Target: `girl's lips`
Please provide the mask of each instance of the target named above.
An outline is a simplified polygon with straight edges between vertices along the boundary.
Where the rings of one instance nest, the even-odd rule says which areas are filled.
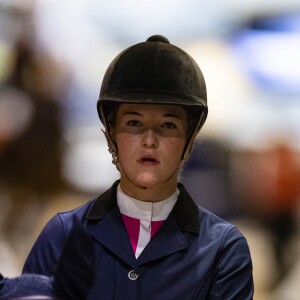
[[[145,165],[151,166],[158,165],[159,163],[159,161],[155,158],[152,156],[142,156],[139,160],[138,158],[138,163]]]

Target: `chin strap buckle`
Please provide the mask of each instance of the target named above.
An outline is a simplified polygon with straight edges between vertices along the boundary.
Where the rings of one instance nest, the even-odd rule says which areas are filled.
[[[103,133],[105,137],[107,142],[108,148],[109,153],[112,155],[112,163],[115,165],[117,165],[118,161],[117,152],[116,148],[109,135],[106,130],[101,129],[101,130]]]

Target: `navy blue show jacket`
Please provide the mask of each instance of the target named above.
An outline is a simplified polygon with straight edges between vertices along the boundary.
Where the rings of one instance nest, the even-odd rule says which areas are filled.
[[[169,216],[138,258],[136,259],[123,221],[117,203],[117,180],[111,188],[99,197],[72,211],[59,213],[51,219],[45,227],[35,243],[24,265],[23,273],[34,273],[48,275],[53,275],[66,240],[71,229],[74,216],[80,220],[94,240],[96,260],[96,269],[94,282],[87,299],[152,299],[161,299],[166,300],[179,299],[244,300],[253,299],[253,291],[252,263],[247,241],[237,227],[223,220],[195,203],[182,184],[177,185],[180,192],[178,200]]]

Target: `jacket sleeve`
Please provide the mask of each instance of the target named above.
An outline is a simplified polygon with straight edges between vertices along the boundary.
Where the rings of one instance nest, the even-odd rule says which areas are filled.
[[[22,273],[31,273],[42,274],[47,276],[51,276],[55,272],[57,265],[58,260],[61,254],[66,238],[66,229],[60,215],[58,214],[48,222],[42,231],[32,248],[25,262]]]
[[[215,270],[214,279],[210,299],[213,300],[239,300],[237,299],[249,300],[253,299],[254,288],[252,270],[252,262],[248,245],[246,240],[244,237],[236,227],[232,227],[223,238],[222,245],[220,249],[219,258]]]

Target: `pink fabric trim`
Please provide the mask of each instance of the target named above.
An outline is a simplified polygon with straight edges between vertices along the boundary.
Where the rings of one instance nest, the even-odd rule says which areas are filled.
[[[137,245],[139,236],[140,228],[140,220],[138,219],[123,215],[122,215],[127,231],[129,235],[130,240],[134,253],[136,252]]]
[[[138,242],[140,230],[140,220],[135,218],[130,217],[125,215],[122,215],[123,220],[129,236],[130,240],[134,253],[136,253]],[[164,222],[163,220],[161,221],[152,221],[151,224],[151,240],[153,237],[157,232],[160,227]]]
[[[152,221],[151,224],[151,240],[153,237],[156,233],[160,227],[164,222],[163,220],[161,221]]]

